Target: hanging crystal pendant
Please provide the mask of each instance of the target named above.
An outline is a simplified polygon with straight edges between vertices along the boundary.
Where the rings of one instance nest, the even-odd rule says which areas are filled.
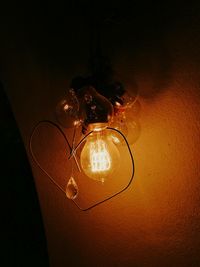
[[[74,178],[71,176],[67,184],[66,189],[66,195],[68,199],[72,199],[72,200],[76,198],[78,194],[78,187]]]

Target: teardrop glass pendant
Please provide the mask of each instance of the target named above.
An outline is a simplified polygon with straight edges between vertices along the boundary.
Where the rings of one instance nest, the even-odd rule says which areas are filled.
[[[76,198],[78,194],[78,187],[74,178],[71,176],[67,184],[66,189],[66,195],[68,199],[72,199],[72,200]]]

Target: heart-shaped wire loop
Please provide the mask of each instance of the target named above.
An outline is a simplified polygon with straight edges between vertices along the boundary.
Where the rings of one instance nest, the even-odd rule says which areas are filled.
[[[64,132],[60,126],[53,122],[49,120],[44,120],[37,123],[32,132],[31,135],[29,143],[29,147],[30,153],[34,161],[37,165],[47,176],[51,181],[62,193],[66,194],[65,190],[58,184],[55,180],[41,165],[37,159],[33,151],[32,145],[32,141],[34,134],[36,130],[42,123],[46,123],[50,124],[56,128],[62,135],[68,146],[70,150],[70,155],[69,160],[72,156],[74,158],[75,162],[77,165],[78,169],[80,168],[78,162],[76,158],[76,152],[77,150],[80,146],[87,138],[87,137],[93,133],[93,131],[90,132],[84,136],[76,146],[76,147],[72,148]],[[132,182],[134,177],[135,170],[134,161],[130,146],[126,138],[122,132],[116,129],[111,127],[107,127],[106,130],[111,130],[116,132],[121,135],[125,142],[128,149],[132,165],[132,172],[131,176],[127,185],[120,190],[108,197],[86,208],[82,208],[76,201],[75,199],[71,199],[76,206],[77,207],[82,211],[87,211],[92,209],[97,206],[98,206],[115,197],[123,192],[128,189]]]

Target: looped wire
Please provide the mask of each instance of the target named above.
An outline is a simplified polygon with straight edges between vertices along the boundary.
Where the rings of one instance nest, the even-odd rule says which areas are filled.
[[[73,157],[79,169],[79,165],[76,158],[76,152],[77,150],[80,146],[87,138],[93,131],[90,132],[84,136],[76,146],[75,149],[71,147],[67,138],[64,132],[61,128],[60,126],[53,122],[48,120],[44,120],[39,122],[38,122],[34,128],[31,134],[29,142],[29,147],[30,153],[34,161],[37,165],[47,176],[51,181],[61,192],[65,194],[65,190],[60,186],[48,172],[41,166],[33,152],[32,144],[32,140],[35,132],[38,127],[43,123],[48,123],[55,127],[62,135],[71,151],[69,159]],[[110,196],[86,208],[82,208],[74,199],[72,199],[73,203],[82,211],[87,211],[93,209],[93,208],[102,204],[115,197],[123,192],[128,189],[132,182],[134,177],[135,169],[133,156],[131,150],[131,149],[126,138],[122,132],[116,129],[111,127],[107,127],[106,130],[111,130],[116,132],[120,134],[123,138],[127,146],[131,160],[132,164],[132,172],[131,177],[128,183],[124,188]]]
[[[93,209],[93,208],[98,206],[104,203],[120,194],[129,188],[133,180],[135,171],[134,160],[133,155],[131,151],[130,145],[129,145],[127,140],[123,133],[120,131],[116,129],[111,127],[108,127],[105,129],[115,131],[119,133],[123,138],[127,146],[131,160],[132,164],[132,172],[131,177],[128,183],[124,188],[110,196],[86,208],[82,208],[75,200],[72,200],[77,207],[82,211],[87,211]],[[74,149],[75,152],[83,142],[84,140],[94,131],[90,132],[82,139],[81,140]]]

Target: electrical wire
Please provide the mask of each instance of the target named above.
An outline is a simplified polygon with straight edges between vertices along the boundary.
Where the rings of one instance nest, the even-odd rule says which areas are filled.
[[[45,120],[38,122],[35,127],[34,127],[30,137],[29,143],[29,147],[30,153],[34,161],[37,165],[47,176],[51,181],[62,193],[66,194],[65,190],[56,182],[53,178],[41,165],[34,154],[32,147],[32,140],[35,132],[38,127],[43,123],[48,123],[52,125],[61,133],[65,140],[71,152],[70,155],[69,159],[72,157],[74,157],[75,162],[79,165],[75,156],[76,152],[76,151],[89,135],[93,133],[93,131],[90,132],[84,136],[76,146],[74,149],[70,146],[69,142],[64,132],[61,128],[60,126],[53,122],[48,120]],[[82,211],[87,211],[93,209],[93,208],[102,204],[115,197],[123,192],[128,189],[132,182],[134,177],[135,169],[134,165],[134,161],[130,146],[126,138],[122,132],[116,129],[111,127],[108,127],[105,129],[115,131],[120,134],[123,138],[127,146],[131,160],[132,164],[132,172],[131,177],[127,185],[121,190],[108,197],[103,200],[96,203],[86,208],[82,208],[74,199],[71,199],[76,206],[78,208]]]
[[[41,124],[46,123],[50,124],[56,128],[62,135],[68,146],[71,152],[72,150],[72,149],[66,136],[64,132],[61,128],[60,126],[53,122],[48,120],[41,120],[43,121],[39,121],[35,126],[32,131],[29,142],[29,147],[30,153],[34,161],[37,165],[48,177],[53,183],[55,185],[65,194],[65,191],[53,178],[41,165],[38,161],[33,151],[32,144],[33,137],[35,132],[39,127]],[[74,159],[76,163],[78,169],[80,170],[80,167],[76,158],[74,154]]]
[[[73,157],[76,151],[80,146],[86,139],[89,135],[93,133],[93,131],[91,131],[85,135],[79,142],[76,146],[76,147],[73,148],[73,151],[72,149],[70,155],[68,159],[72,159],[70,158]]]
[[[135,171],[134,160],[131,150],[130,146],[126,138],[122,132],[116,129],[111,127],[107,127],[106,129],[108,130],[112,130],[118,132],[123,138],[127,146],[131,160],[132,164],[132,172],[131,177],[127,185],[121,190],[108,197],[103,200],[96,203],[92,205],[87,208],[84,208],[80,207],[76,201],[72,199],[72,200],[77,207],[82,211],[86,211],[90,210],[95,207],[100,205],[115,197],[123,192],[128,189],[131,184],[133,180]],[[75,150],[78,149],[78,148],[82,143],[93,131],[89,133],[79,142],[80,143],[76,146]]]

